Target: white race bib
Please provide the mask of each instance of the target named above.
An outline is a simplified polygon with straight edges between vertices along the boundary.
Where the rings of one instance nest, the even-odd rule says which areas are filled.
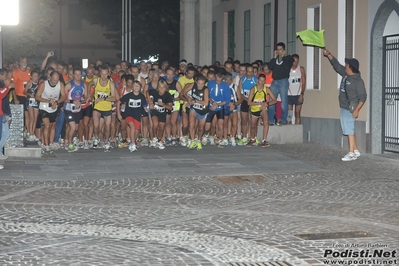
[[[244,90],[243,92],[243,96],[247,98],[249,97],[250,91],[251,90]]]
[[[165,111],[165,107],[160,107],[162,106],[155,105],[154,109],[155,107],[155,111],[156,110],[160,113],[166,112]]]
[[[97,98],[102,99],[106,99],[110,96],[108,94],[100,92],[98,92],[97,97]]]
[[[37,100],[36,102],[35,98],[29,98],[29,101],[28,106],[31,107],[36,107],[37,105]]]
[[[204,105],[198,103],[194,103],[192,107],[195,109],[200,110],[204,110]]]
[[[128,104],[130,108],[137,108],[141,107],[141,99],[136,100],[134,99],[130,99]]]

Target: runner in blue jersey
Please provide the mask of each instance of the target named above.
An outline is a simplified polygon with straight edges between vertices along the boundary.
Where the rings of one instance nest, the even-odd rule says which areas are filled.
[[[82,103],[86,103],[88,100],[88,92],[87,85],[83,82],[82,77],[82,69],[77,67],[73,71],[73,79],[65,87],[65,93],[67,97],[64,106],[65,119],[69,126],[69,127],[66,133],[66,137],[69,144],[66,148],[69,152],[73,152],[77,150],[77,147],[72,143],[73,138],[77,132],[79,123],[82,118],[81,105]]]
[[[249,64],[246,68],[246,75],[242,77],[237,90],[237,94],[239,99],[237,104],[241,104],[241,126],[242,140],[238,141],[238,145],[246,145],[248,141],[247,136],[248,124],[249,118],[249,114],[248,97],[252,88],[257,84],[257,78],[254,74],[254,68]]]

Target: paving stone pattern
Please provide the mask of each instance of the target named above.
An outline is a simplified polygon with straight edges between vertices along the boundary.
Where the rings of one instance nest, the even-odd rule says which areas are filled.
[[[392,156],[388,158],[363,154],[357,161],[343,163],[340,159],[346,152],[311,143],[286,145],[274,145],[270,148],[251,147],[219,148],[206,146],[202,152],[191,151],[181,147],[159,150],[144,148],[133,154],[125,150],[114,150],[108,154],[100,150],[71,153],[57,151],[54,155],[37,159],[11,159],[5,162],[6,168],[0,172],[0,265],[266,265],[271,262],[280,261],[296,266],[306,265],[323,266],[323,252],[338,244],[385,244],[388,251],[399,248],[399,160]],[[309,241],[301,234],[338,233],[339,239],[318,238]],[[369,237],[350,238],[350,232],[369,232]],[[340,252],[344,248],[334,248]]]

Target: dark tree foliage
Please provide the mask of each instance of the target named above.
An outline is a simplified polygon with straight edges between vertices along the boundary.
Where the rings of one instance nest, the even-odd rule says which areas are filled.
[[[20,0],[20,4],[19,25],[13,26],[2,26],[4,45],[4,59],[10,61],[17,60],[19,56],[25,56],[29,57],[37,55],[39,46],[51,33],[52,25],[54,18],[54,13],[60,0]],[[3,9],[2,12],[6,12]]]
[[[179,60],[179,52],[180,12],[180,0],[132,0],[132,48],[133,58],[146,58],[150,55],[159,54],[161,61],[166,60],[175,63]],[[122,15],[122,1],[88,0],[78,0],[82,7],[83,17],[91,23],[103,26],[109,31],[105,36],[113,42],[117,49],[121,49]]]

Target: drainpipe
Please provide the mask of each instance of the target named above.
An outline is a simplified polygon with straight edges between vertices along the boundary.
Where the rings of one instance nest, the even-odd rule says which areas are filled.
[[[279,10],[278,8],[279,4],[279,0],[275,0],[274,3],[274,44],[275,46],[278,42],[278,14]]]

